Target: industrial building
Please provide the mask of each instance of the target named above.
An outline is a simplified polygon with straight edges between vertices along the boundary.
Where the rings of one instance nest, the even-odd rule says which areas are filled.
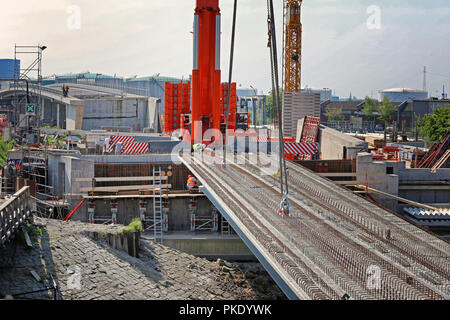
[[[125,93],[119,90],[91,85],[70,83],[68,97],[64,96],[60,84],[55,84],[39,87],[30,84],[29,89],[33,96],[40,94],[42,98],[41,113],[41,122],[43,126],[57,127],[63,129],[75,130],[108,129],[120,129],[130,131],[142,131],[146,128],[155,132],[160,132],[161,128],[157,111],[161,102],[158,98]],[[13,87],[0,91],[0,105],[10,105],[13,97],[26,95],[25,87]],[[25,116],[24,108],[19,115],[22,120]],[[19,126],[24,126],[26,122],[20,121]]]
[[[283,129],[286,136],[291,137],[296,137],[298,133],[297,126],[298,121],[305,118],[307,116],[320,117],[320,94],[318,93],[308,92],[302,91],[297,93],[284,93],[283,125],[284,125]]]
[[[156,98],[160,99],[159,112],[163,114],[164,100],[165,96],[164,91],[166,82],[175,83],[179,83],[182,79],[157,75],[145,77],[138,77],[126,78],[107,75],[96,73],[86,72],[84,73],[72,74],[56,76],[48,83],[56,83],[61,84],[65,83],[70,84],[85,84],[98,86],[118,90],[126,93]],[[189,79],[185,79],[184,81],[189,81]]]
[[[391,89],[387,89],[379,91],[379,101],[383,101],[386,96],[391,102],[395,102],[400,103],[406,101],[420,100],[424,100],[428,98],[428,92],[423,90],[404,88],[393,88]]]

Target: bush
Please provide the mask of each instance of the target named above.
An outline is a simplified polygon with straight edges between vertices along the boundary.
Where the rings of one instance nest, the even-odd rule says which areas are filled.
[[[142,232],[143,230],[143,226],[141,220],[138,218],[136,218],[132,220],[129,225],[123,228],[119,231],[118,230],[118,234],[131,233],[138,232]]]
[[[425,137],[428,143],[439,142],[444,136],[450,132],[450,105],[446,105],[444,106],[435,108],[433,114],[424,116],[424,118],[419,120],[418,123],[420,130]]]
[[[7,152],[12,149],[13,149],[16,144],[15,140],[12,139],[6,142],[2,140],[0,140],[0,157],[1,163],[7,162]]]

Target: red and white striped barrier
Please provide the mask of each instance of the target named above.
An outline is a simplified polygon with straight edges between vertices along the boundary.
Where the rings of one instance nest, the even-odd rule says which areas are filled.
[[[121,153],[132,154],[144,154],[149,152],[149,144],[147,143],[129,142],[131,143],[124,143],[122,144]]]
[[[285,153],[285,154],[292,155],[298,155],[296,154],[305,155],[314,155],[320,152],[319,147],[319,143],[285,143],[285,149],[284,147]]]
[[[109,153],[113,152],[114,146],[119,143],[123,144],[122,145],[126,143],[130,143],[135,142],[135,137],[133,136],[111,136],[110,139],[109,145],[106,151]]]

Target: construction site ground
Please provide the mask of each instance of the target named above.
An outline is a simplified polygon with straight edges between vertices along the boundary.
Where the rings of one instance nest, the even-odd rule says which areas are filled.
[[[88,236],[88,231],[107,232],[119,230],[123,225],[96,225],[77,222],[64,222],[57,220],[39,218],[35,217],[29,233],[33,247],[27,248],[18,237],[0,251],[0,295],[5,296],[11,295],[16,299],[52,299],[52,290],[19,295],[23,293],[42,290],[50,285],[51,276],[58,282],[62,298],[66,300],[91,300],[95,299],[106,300],[133,300],[137,299],[164,300],[186,299],[201,300],[221,299],[226,300],[241,299],[245,300],[264,299],[285,299],[283,294],[259,263],[234,264],[220,259],[212,262],[157,244],[152,241],[141,239],[141,247],[139,258],[134,258],[121,251],[113,249],[103,240],[94,240]],[[73,279],[73,268],[78,268],[81,280],[79,289]],[[36,276],[42,279],[37,281]]]

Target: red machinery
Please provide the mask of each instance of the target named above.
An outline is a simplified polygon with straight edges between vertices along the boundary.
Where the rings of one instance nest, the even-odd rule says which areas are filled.
[[[313,143],[317,142],[318,135],[321,121],[319,117],[307,116],[304,119],[304,123],[301,135],[300,142],[303,143]]]
[[[192,104],[190,104],[191,98],[190,93],[190,83],[175,85],[166,82],[164,121],[164,132],[169,133],[181,128],[189,130],[191,137],[191,143],[198,142],[208,144],[212,141],[202,141],[205,130],[212,129],[220,130],[223,134],[225,130],[225,108],[228,96],[228,83],[221,84],[220,54],[221,15],[218,0],[197,0],[194,18],[193,49],[192,94]],[[236,86],[234,82],[231,87],[229,110],[229,129],[236,129]]]
[[[178,84],[174,84],[166,81],[165,86],[165,99],[164,122],[164,132],[171,132],[179,128],[182,120],[184,123],[183,115],[190,113],[190,82],[185,83],[181,82]],[[185,128],[182,125],[181,128]]]

